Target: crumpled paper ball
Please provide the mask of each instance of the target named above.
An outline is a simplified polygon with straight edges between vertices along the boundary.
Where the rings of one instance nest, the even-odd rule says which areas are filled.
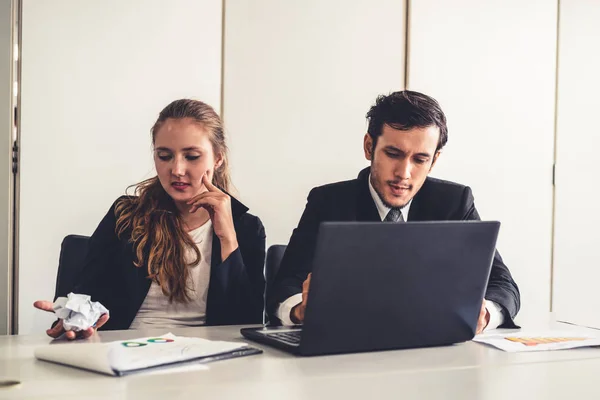
[[[107,314],[110,312],[99,302],[91,302],[91,296],[79,294],[69,293],[67,297],[61,297],[57,298],[53,305],[53,309],[56,316],[63,320],[63,326],[65,330],[70,331],[70,330],[77,331],[84,330],[92,327],[103,314]]]

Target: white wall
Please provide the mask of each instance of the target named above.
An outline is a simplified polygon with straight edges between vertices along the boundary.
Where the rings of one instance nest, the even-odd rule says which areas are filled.
[[[309,190],[316,185],[353,178],[365,164],[362,149],[366,113],[377,95],[404,88],[405,0],[308,0],[301,2],[273,0],[225,0],[225,35],[222,43],[222,0],[209,0],[80,2],[75,0],[23,1],[22,152],[20,222],[20,333],[43,330],[50,320],[30,308],[36,298],[52,298],[60,241],[69,233],[90,234],[115,198],[152,171],[149,130],[161,108],[171,100],[187,96],[202,99],[218,109],[221,101],[231,149],[233,177],[241,198],[265,223],[269,244],[286,243],[301,214]],[[419,0],[410,3],[408,87],[437,97],[449,119],[450,141],[433,175],[471,185],[482,217],[503,221],[498,245],[522,292],[523,306],[520,319],[549,310],[551,243],[557,2],[541,0],[492,2]],[[224,44],[224,65],[220,60]]]
[[[185,97],[198,98],[212,105],[219,111],[221,71],[222,0],[154,0],[83,2],[76,0],[59,0],[47,1],[23,0],[21,159],[19,322],[19,333],[43,331],[52,319],[31,307],[35,299],[52,299],[60,245],[63,237],[70,233],[91,234],[112,203],[131,184],[138,182],[152,172],[150,129],[161,109],[174,99]]]
[[[402,89],[404,74],[404,1],[382,0],[307,0],[300,2],[273,0],[238,0],[226,2],[224,78],[224,120],[230,136],[234,182],[240,192],[241,199],[265,222],[268,244],[287,243],[305,206],[307,194],[312,187],[340,180],[353,179],[366,164],[362,151],[362,139],[366,130],[365,115],[378,94]]]
[[[560,55],[558,83],[557,145],[555,231],[554,293],[553,304],[557,318],[569,322],[600,328],[600,299],[597,294],[600,275],[598,255],[600,216],[598,212],[598,200],[600,192],[597,183],[600,170],[597,156],[600,145],[600,134],[597,119],[600,100],[598,96],[600,89],[600,3],[593,0],[561,0],[559,49]]]
[[[432,175],[470,185],[474,191],[477,207],[483,219],[494,219],[502,222],[498,247],[521,290],[522,308],[519,319],[525,321],[530,315],[549,312],[551,257],[552,180],[554,121],[557,1],[537,0],[510,0],[498,2],[474,0],[457,0],[450,2],[431,0],[411,1],[410,16],[408,88],[430,94],[440,102],[448,118],[449,142]]]

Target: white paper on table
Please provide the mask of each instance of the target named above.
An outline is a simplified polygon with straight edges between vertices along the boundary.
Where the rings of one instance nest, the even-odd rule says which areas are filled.
[[[182,363],[209,357],[223,355],[226,359],[228,354],[232,354],[237,351],[242,352],[246,350],[259,353],[245,343],[235,342],[213,341],[199,338],[183,337],[168,333],[159,336],[104,343],[74,344],[52,344],[37,348],[34,353],[37,359],[68,365],[111,375],[120,375],[150,368],[168,365],[178,366]]]
[[[546,351],[570,349],[584,347],[600,346],[600,335],[589,332],[585,332],[574,330],[554,331],[556,330],[541,330],[539,331],[522,331],[511,333],[486,333],[476,336],[473,341],[490,345],[507,352],[523,352]]]
[[[183,373],[194,372],[204,370],[208,370],[209,368],[206,364],[192,363],[194,364],[189,364],[174,366],[167,368],[154,368],[144,373],[147,375],[157,375],[177,373]]]

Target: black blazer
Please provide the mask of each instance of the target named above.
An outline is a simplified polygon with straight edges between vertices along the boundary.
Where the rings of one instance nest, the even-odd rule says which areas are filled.
[[[318,229],[321,222],[328,221],[382,221],[369,190],[368,183],[370,169],[366,168],[360,172],[357,179],[330,184],[315,188],[309,194],[306,207],[298,225],[292,235],[273,286],[267,294],[267,310],[271,321],[278,322],[274,312],[279,304],[291,296],[301,292],[302,284],[311,270]],[[474,199],[470,188],[459,184],[428,177],[411,202],[408,221],[481,220],[474,205]],[[520,308],[520,295],[519,290],[503,260],[496,250],[485,298],[495,302],[502,307],[505,318],[503,326],[510,327],[514,326],[512,320]]]
[[[248,213],[248,208],[232,197],[231,201],[233,220],[239,246],[226,260],[221,260],[220,242],[213,232],[211,271],[207,300],[206,325],[247,324],[263,323],[264,295],[265,280],[264,275],[265,247],[266,237],[263,225],[259,218]],[[115,208],[118,199],[112,206],[91,237],[83,269],[73,292],[90,295],[93,301],[100,301],[110,312],[110,319],[101,329],[111,330],[128,329],[145,299],[151,285],[146,266],[134,267],[134,246],[126,238],[122,240],[118,238],[115,232],[116,221]]]

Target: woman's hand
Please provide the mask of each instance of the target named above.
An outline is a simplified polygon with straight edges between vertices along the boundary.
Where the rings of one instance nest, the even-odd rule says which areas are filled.
[[[105,324],[109,318],[109,314],[103,314],[96,323],[95,326],[78,332],[72,331],[66,331],[64,328],[62,319],[60,319],[56,325],[45,332],[52,338],[57,338],[64,334],[67,339],[72,340],[80,338],[86,339],[95,334],[96,330]],[[53,302],[39,300],[34,303],[34,307],[41,310],[49,312],[54,312],[53,307]]]
[[[192,206],[190,209],[191,214],[201,208],[206,209],[212,222],[214,232],[219,239],[221,246],[221,256],[223,261],[238,248],[238,243],[233,221],[230,196],[223,192],[209,181],[206,173],[202,179],[207,191],[196,196],[186,203]]]

